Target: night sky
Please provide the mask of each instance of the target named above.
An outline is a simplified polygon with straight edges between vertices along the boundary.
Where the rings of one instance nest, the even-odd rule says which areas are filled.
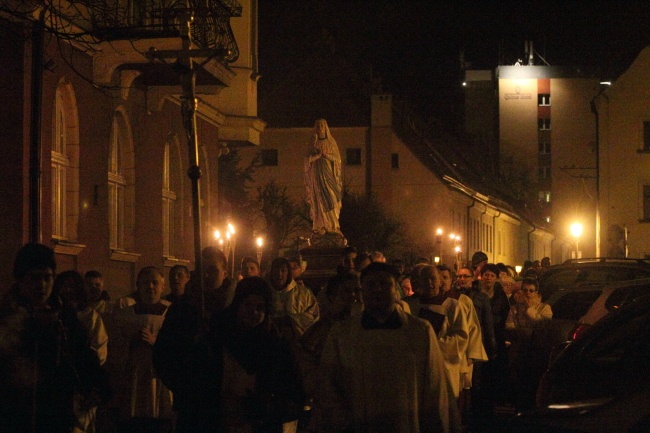
[[[431,116],[454,123],[459,116],[462,97],[461,58],[468,69],[493,69],[500,64],[508,65],[524,57],[524,40],[533,40],[535,51],[552,66],[574,66],[605,79],[613,79],[625,70],[644,47],[650,44],[650,1],[517,1],[461,1],[347,0],[259,0],[259,66],[262,77],[259,83],[260,116],[273,125],[307,126],[320,111],[327,115],[343,103],[345,107],[339,123],[356,124],[364,116],[366,94],[379,89],[409,100],[425,118]],[[306,107],[311,103],[321,106],[317,109]],[[544,64],[537,56],[534,64]]]

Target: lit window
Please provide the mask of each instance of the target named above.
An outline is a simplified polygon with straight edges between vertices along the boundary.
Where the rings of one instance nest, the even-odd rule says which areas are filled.
[[[551,105],[550,100],[550,94],[538,94],[538,105],[541,106],[549,106]]]
[[[538,196],[539,201],[547,203],[550,203],[551,199],[551,192],[549,191],[539,191]]]
[[[261,158],[263,166],[278,166],[278,149],[261,149]]]
[[[346,165],[352,166],[353,165],[361,165],[361,149],[359,148],[350,148],[346,149]]]
[[[162,195],[163,241],[163,256],[168,257],[173,256],[172,246],[174,243],[172,240],[173,235],[176,231],[174,222],[175,214],[174,210],[177,198],[176,192],[173,190],[172,177],[173,168],[169,142],[166,142],[164,150],[163,181]]]
[[[51,163],[52,173],[51,177],[52,189],[52,236],[55,238],[63,239],[67,238],[66,227],[66,182],[70,163],[67,153],[67,128],[64,109],[64,103],[61,91],[57,90],[56,95],[53,124],[53,141],[51,155]]]
[[[550,130],[551,128],[551,119],[549,118],[546,118],[542,119],[538,119],[538,129],[541,130]]]
[[[109,225],[110,247],[113,249],[124,249],[124,215],[126,180],[124,173],[122,162],[122,156],[124,149],[124,131],[120,130],[119,114],[116,114],[113,121],[109,153],[108,188],[109,220]]]

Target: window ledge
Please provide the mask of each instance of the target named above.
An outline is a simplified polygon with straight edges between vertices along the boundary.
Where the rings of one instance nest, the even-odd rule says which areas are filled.
[[[637,153],[640,154],[650,154],[650,149],[637,149]]]
[[[53,249],[55,253],[73,256],[78,256],[82,250],[86,247],[85,245],[60,239],[52,239]]]
[[[139,259],[141,255],[136,253],[132,253],[121,250],[111,250],[111,254],[110,259],[117,261],[135,263]]]
[[[172,267],[175,265],[183,265],[187,266],[191,263],[190,262],[189,260],[181,259],[170,256],[165,256],[164,259],[164,266],[167,267]]]

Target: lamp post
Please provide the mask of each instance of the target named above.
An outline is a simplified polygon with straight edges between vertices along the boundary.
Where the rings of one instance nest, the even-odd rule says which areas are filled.
[[[261,262],[263,250],[263,243],[264,241],[262,237],[257,237],[256,241],[257,247],[257,261],[261,268]]]
[[[455,255],[456,257],[456,248],[455,248],[457,244],[456,238],[458,237],[459,238],[455,233],[451,233],[449,236],[450,242],[450,246],[453,252],[453,257],[454,261],[456,260]]]
[[[227,230],[228,248],[228,252],[227,257],[229,257],[229,254],[232,253],[231,271],[231,275],[234,276],[235,270],[235,253],[236,245],[235,228],[231,223],[227,223]]]
[[[456,262],[456,270],[458,270],[460,266],[460,261],[461,243],[461,239],[460,235],[455,235],[455,239],[454,237],[455,242]]]
[[[575,254],[574,258],[579,259],[577,258],[581,258],[581,253],[579,249],[579,239],[582,233],[583,229],[583,227],[581,223],[576,222],[571,225],[570,229],[571,233],[575,239]]]
[[[435,263],[438,264],[438,262],[442,260],[442,238],[443,232],[442,228],[438,228],[436,231],[437,257],[435,258],[438,259]]]

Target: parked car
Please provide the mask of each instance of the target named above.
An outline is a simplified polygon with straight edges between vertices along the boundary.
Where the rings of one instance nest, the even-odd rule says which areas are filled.
[[[643,296],[627,303],[609,313],[590,328],[578,339],[569,343],[544,374],[540,383],[537,394],[538,408],[521,414],[509,421],[504,431],[509,433],[592,432],[623,432],[634,433],[647,431],[650,420],[650,296]]]
[[[574,401],[590,399],[613,398],[639,390],[650,392],[650,328],[650,294],[628,303],[616,311],[608,314],[583,333],[581,337],[569,343],[552,363],[542,377],[537,392],[537,405],[542,407]]]
[[[604,287],[600,295],[586,312],[579,320],[568,336],[570,340],[574,340],[580,336],[597,322],[608,314],[613,313],[617,311],[628,303],[632,302],[639,298],[650,295],[650,279],[642,279],[611,284]]]
[[[545,346],[550,348],[552,357],[553,348],[571,339],[576,327],[592,306],[602,296],[605,289],[613,283],[632,280],[650,279],[650,261],[640,259],[610,258],[570,259],[561,264],[552,266],[540,277],[539,290],[543,300],[550,305],[553,312],[553,317],[544,337],[548,340]]]
[[[581,286],[597,285],[620,281],[650,278],[650,260],[625,258],[586,258],[568,260],[561,264],[552,266],[540,276],[540,294],[545,302],[558,291],[569,291]]]

